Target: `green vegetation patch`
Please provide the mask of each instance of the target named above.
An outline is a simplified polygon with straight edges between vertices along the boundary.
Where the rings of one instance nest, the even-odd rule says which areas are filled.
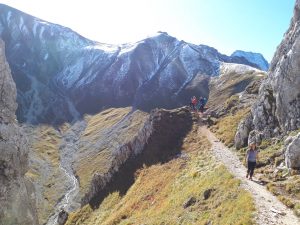
[[[248,108],[243,108],[245,109],[238,110],[231,113],[230,114],[220,118],[217,120],[215,125],[211,127],[211,129],[222,142],[229,147],[232,147],[234,144],[234,140],[237,129],[240,122],[243,119],[250,113],[250,109]]]

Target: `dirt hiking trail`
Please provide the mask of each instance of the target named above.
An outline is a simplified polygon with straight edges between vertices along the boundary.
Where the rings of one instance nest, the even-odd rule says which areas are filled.
[[[246,179],[246,169],[235,154],[226,147],[223,143],[219,141],[211,131],[205,126],[200,124],[199,131],[199,135],[203,135],[208,138],[212,145],[213,152],[217,159],[223,163],[235,177],[241,180],[241,186],[252,194],[255,202],[257,212],[255,216],[256,223],[260,225],[300,225],[300,220],[293,214],[292,210],[289,209],[284,205],[263,186],[259,184],[255,178],[255,174],[253,181]]]

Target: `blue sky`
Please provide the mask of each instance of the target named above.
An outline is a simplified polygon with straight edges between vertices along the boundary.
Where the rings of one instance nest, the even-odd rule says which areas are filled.
[[[216,48],[222,53],[229,55],[237,49],[262,53],[268,61],[270,61],[285,32],[288,28],[293,11],[294,0],[97,0],[78,0],[74,1],[70,0],[0,0],[0,2],[11,6],[43,19],[69,27],[86,37],[102,42],[115,44],[138,41],[158,31],[165,31],[181,40],[197,44],[206,44]]]

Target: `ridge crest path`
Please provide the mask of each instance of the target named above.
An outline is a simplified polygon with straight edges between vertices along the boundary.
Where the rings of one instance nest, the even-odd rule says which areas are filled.
[[[221,161],[226,167],[237,179],[241,180],[241,187],[246,190],[250,192],[253,197],[255,205],[257,212],[255,216],[255,220],[257,224],[262,225],[300,225],[300,221],[294,214],[292,210],[288,208],[282,203],[263,186],[253,181],[246,179],[246,169],[240,161],[234,152],[230,151],[207,127],[200,124],[198,134],[204,135],[209,141],[212,145],[212,150],[217,160]]]

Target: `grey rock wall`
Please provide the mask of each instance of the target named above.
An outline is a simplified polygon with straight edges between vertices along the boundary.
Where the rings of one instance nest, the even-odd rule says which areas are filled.
[[[28,165],[27,154],[28,152],[26,140],[15,119],[15,112],[17,107],[16,100],[16,87],[10,73],[10,70],[5,58],[5,50],[3,41],[0,39],[0,203],[0,225],[32,225],[39,224],[35,214],[34,193],[31,183],[24,178]]]
[[[292,18],[290,26],[277,50],[271,63],[270,70],[267,78],[263,83],[260,89],[259,96],[259,100],[252,111],[254,125],[256,130],[264,131],[266,137],[278,135],[278,130],[284,132],[300,128],[300,59],[300,16],[299,18],[300,10],[300,1],[297,0],[294,10],[294,17]]]
[[[300,15],[300,0],[297,0],[295,4],[294,15],[291,21],[289,29],[286,32],[282,41],[278,47],[271,63],[267,78],[262,83],[259,89],[258,101],[253,106],[251,111],[252,115],[252,121],[247,120],[247,127],[252,127],[251,130],[245,128],[245,121],[242,121],[237,132],[236,139],[236,146],[240,148],[246,145],[246,141],[240,141],[245,140],[252,130],[256,133],[260,134],[260,138],[269,138],[284,134],[292,130],[296,130],[300,128]],[[252,138],[248,137],[248,141]]]

